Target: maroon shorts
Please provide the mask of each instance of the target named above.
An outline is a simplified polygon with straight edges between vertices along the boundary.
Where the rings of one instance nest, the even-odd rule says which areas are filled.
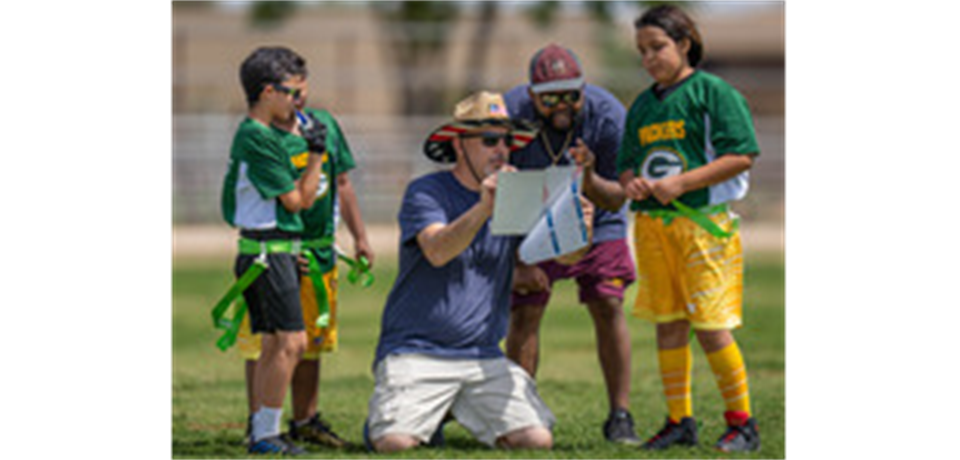
[[[551,287],[556,280],[575,278],[579,287],[579,301],[584,304],[597,299],[614,297],[622,301],[626,288],[636,280],[636,270],[629,247],[624,239],[596,243],[579,262],[571,266],[563,265],[553,261],[537,264],[548,276]],[[551,288],[544,291],[522,295],[513,291],[511,305],[515,307],[529,305],[547,305],[551,295]]]

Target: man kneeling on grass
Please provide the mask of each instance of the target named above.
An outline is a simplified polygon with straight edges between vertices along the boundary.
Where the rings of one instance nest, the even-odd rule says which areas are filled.
[[[401,233],[399,274],[384,310],[374,365],[375,384],[364,434],[368,448],[385,453],[413,448],[432,439],[448,413],[485,445],[506,448],[551,449],[554,416],[537,393],[535,382],[522,368],[505,358],[499,346],[507,331],[512,278],[519,238],[491,235],[488,222],[492,214],[498,172],[513,170],[507,163],[510,152],[523,147],[534,135],[522,130],[509,119],[501,94],[480,92],[458,103],[453,121],[432,132],[425,145],[426,156],[439,163],[456,163],[451,170],[429,174],[413,181],[405,192],[399,217]],[[563,263],[575,263],[590,246],[562,258]],[[582,198],[587,225],[592,221],[593,206]]]

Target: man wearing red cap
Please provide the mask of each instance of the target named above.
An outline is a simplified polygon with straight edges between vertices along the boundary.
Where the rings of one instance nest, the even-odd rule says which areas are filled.
[[[608,441],[630,444],[639,444],[628,407],[631,375],[631,344],[622,305],[624,291],[635,279],[635,268],[626,239],[626,216],[624,207],[610,204],[618,191],[616,161],[626,114],[624,107],[615,97],[602,88],[585,83],[580,62],[573,52],[555,43],[536,52],[530,63],[528,84],[515,87],[504,95],[510,116],[538,124],[541,130],[532,143],[511,156],[511,164],[520,169],[538,169],[576,164],[584,167],[584,190],[587,197],[598,205],[594,218],[594,246],[580,262],[570,267],[550,261],[533,266],[518,265],[515,272],[510,324],[507,339],[507,355],[534,376],[537,370],[540,321],[550,298],[552,284],[557,280],[575,278],[579,286],[579,301],[586,304],[594,323],[599,358],[607,388],[610,413],[602,429]]]

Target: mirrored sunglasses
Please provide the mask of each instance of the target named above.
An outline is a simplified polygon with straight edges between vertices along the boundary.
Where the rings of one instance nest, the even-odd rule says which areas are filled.
[[[539,95],[539,99],[542,105],[547,108],[552,108],[558,106],[562,101],[569,105],[573,105],[580,100],[581,95],[581,91],[569,91],[571,92],[557,93],[543,93]]]

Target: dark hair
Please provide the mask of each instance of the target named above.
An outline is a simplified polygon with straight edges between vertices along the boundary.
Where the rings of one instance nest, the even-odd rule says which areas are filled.
[[[248,105],[252,107],[257,101],[260,94],[267,85],[281,83],[292,76],[306,76],[306,61],[300,56],[288,48],[282,47],[262,47],[257,49],[242,62],[240,69],[240,78],[246,97]]]
[[[687,54],[688,61],[692,67],[696,67],[703,58],[703,41],[695,23],[684,11],[677,7],[669,5],[663,5],[648,10],[634,22],[635,30],[648,26],[653,26],[661,29],[677,43],[685,38],[689,39],[690,48]]]

